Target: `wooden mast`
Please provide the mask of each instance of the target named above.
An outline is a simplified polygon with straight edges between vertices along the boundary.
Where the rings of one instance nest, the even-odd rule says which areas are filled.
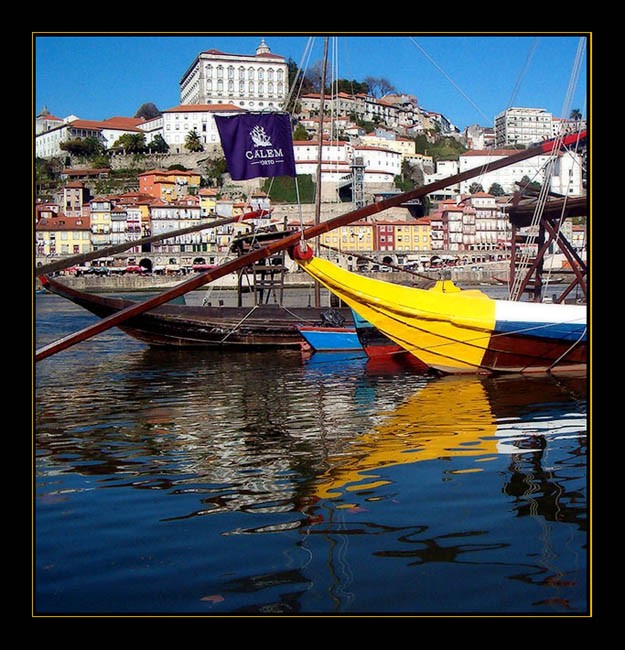
[[[586,131],[569,135],[562,139],[549,140],[493,162],[486,167],[480,166],[441,180],[363,207],[294,233],[215,268],[201,273],[152,298],[123,309],[75,333],[43,347],[36,352],[35,360],[39,361],[153,308],[158,306],[214,280],[276,253],[294,247],[303,240],[307,240],[340,227],[447,187],[483,174],[488,171],[493,171],[576,142],[586,136]],[[41,279],[45,287],[46,279],[43,275]]]

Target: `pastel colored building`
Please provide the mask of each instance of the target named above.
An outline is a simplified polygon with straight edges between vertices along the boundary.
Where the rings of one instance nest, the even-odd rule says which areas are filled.
[[[139,185],[139,192],[146,194],[163,201],[174,202],[191,194],[199,192],[201,175],[197,173],[189,171],[152,169],[138,175]]]
[[[36,247],[36,255],[43,256],[68,255],[87,253],[92,250],[91,240],[90,221],[89,217],[69,217],[59,213],[56,217],[41,217],[35,227]]]

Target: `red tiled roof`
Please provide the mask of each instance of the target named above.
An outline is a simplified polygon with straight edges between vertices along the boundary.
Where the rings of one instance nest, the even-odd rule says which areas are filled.
[[[135,118],[110,118],[107,120],[102,121],[77,119],[69,123],[71,127],[95,130],[109,129],[118,130],[142,132],[143,131],[130,122],[136,122]],[[139,123],[143,121],[140,119]]]
[[[382,147],[370,146],[355,146],[354,149],[357,150],[364,150],[381,151],[391,153],[398,155],[401,155],[397,152],[393,150]]]
[[[48,231],[73,230],[90,230],[90,217],[70,217],[60,214],[58,216],[51,218],[41,218],[36,226],[36,230]]]
[[[208,50],[203,51],[201,54],[207,54],[221,56],[237,57],[248,58],[252,57],[267,58],[272,58],[277,59],[284,60],[283,56],[269,52],[270,53],[264,53],[251,55],[239,54],[226,53],[213,48]]]
[[[119,116],[114,116],[104,120],[103,123],[109,125],[118,125],[121,127],[136,127],[146,121],[142,118],[129,117]]]
[[[232,104],[187,104],[185,105],[178,105],[165,110],[161,113],[187,112],[228,112],[232,111],[243,112],[247,112],[245,108],[238,107]]]
[[[186,170],[174,170],[152,169],[138,174],[138,176],[170,176],[174,175],[183,176],[199,176],[199,173]]]
[[[98,121],[90,120],[77,119],[70,122],[68,126],[75,128],[79,128],[95,130],[100,130],[105,127],[102,126],[102,122]]]
[[[460,154],[461,157],[474,156],[498,156],[502,157],[511,155],[520,152],[516,149],[486,149],[484,150],[470,150],[464,153]],[[561,156],[561,151],[557,153]]]

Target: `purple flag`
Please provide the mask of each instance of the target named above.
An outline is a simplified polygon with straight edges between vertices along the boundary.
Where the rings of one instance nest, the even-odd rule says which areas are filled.
[[[231,116],[214,116],[219,133],[229,172],[233,180],[241,180],[259,177],[288,176],[296,176],[296,171],[290,121],[288,113],[250,113]]]

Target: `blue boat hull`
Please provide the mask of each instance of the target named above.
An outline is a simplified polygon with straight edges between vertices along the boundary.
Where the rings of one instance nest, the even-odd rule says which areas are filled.
[[[355,327],[345,327],[337,328],[317,326],[299,326],[298,328],[302,336],[316,352],[331,351],[356,350],[363,350],[358,337],[357,332]]]

